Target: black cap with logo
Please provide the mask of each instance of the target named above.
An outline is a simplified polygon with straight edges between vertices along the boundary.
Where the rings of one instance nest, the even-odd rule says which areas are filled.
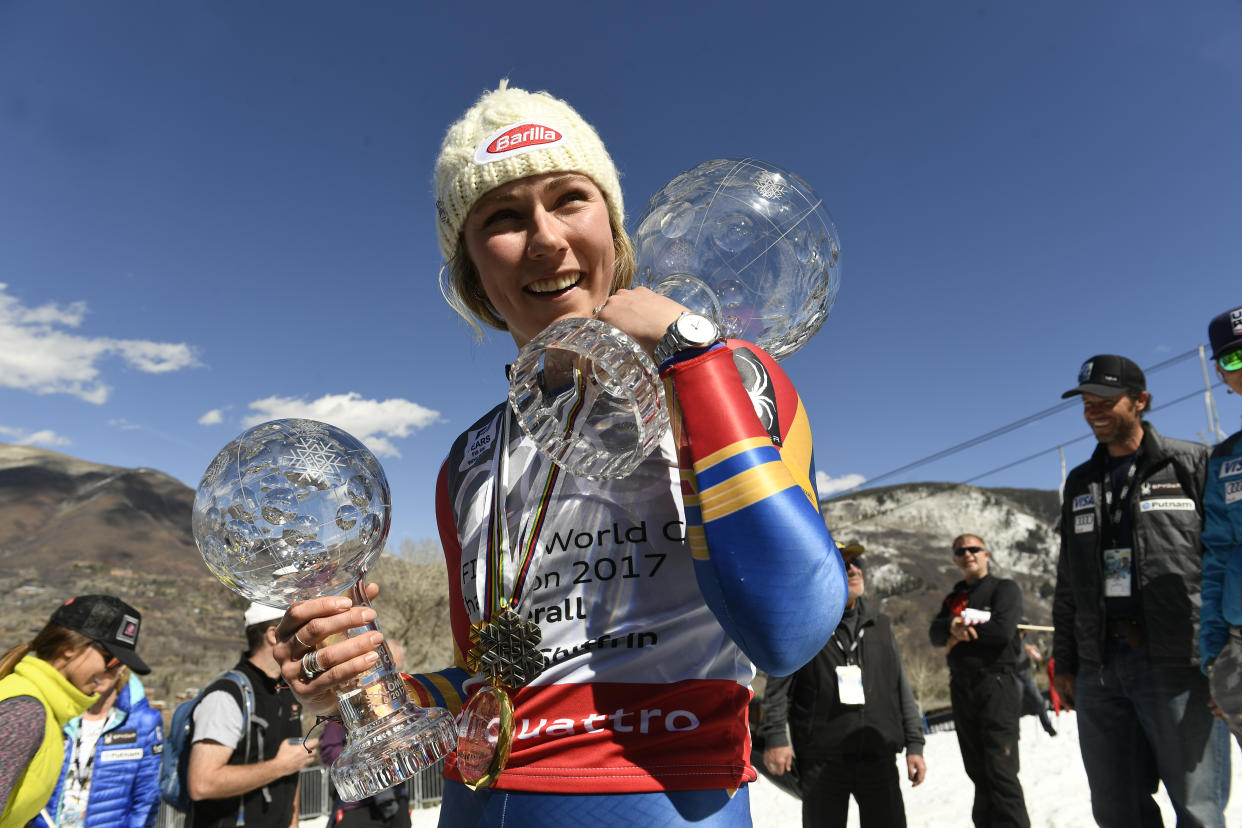
[[[1235,350],[1242,349],[1242,307],[1238,307],[1222,313],[1213,318],[1209,325],[1209,338],[1213,352],[1211,357],[1214,361],[1224,354]]]
[[[1146,391],[1146,382],[1144,372],[1132,361],[1120,355],[1105,354],[1093,356],[1082,364],[1078,377],[1079,385],[1062,394],[1063,399],[1086,393],[1107,398],[1112,398],[1129,391],[1140,392]]]
[[[52,614],[50,621],[68,629],[79,633],[103,645],[111,654],[136,673],[144,675],[150,673],[150,668],[137,654],[136,647],[141,621],[140,613],[128,604],[113,596],[107,595],[87,595],[69,599]]]

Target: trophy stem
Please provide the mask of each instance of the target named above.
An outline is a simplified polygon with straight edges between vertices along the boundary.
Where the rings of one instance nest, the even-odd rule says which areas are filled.
[[[386,644],[381,644],[375,651],[379,657],[375,665],[337,692],[340,715],[348,735],[348,745],[331,768],[332,782],[344,800],[357,801],[411,778],[451,751],[457,744],[457,730],[452,714],[440,708],[422,708],[413,703]],[[373,621],[332,639],[327,643],[377,631],[379,626]],[[360,578],[350,589],[354,604],[368,606]]]

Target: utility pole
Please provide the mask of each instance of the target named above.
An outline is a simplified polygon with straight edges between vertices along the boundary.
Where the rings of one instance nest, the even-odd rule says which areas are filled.
[[[1208,429],[1206,437],[1202,431],[1199,436],[1209,445],[1214,445],[1225,439],[1226,435],[1221,428],[1212,390],[1211,376],[1207,366],[1207,362],[1204,345],[1198,345],[1198,352],[1205,384],[1205,393],[1204,398],[1208,424]]]

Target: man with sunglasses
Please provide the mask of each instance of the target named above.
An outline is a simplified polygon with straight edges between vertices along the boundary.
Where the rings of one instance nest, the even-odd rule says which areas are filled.
[[[905,674],[890,619],[863,602],[862,544],[837,544],[847,570],[848,592],[844,615],[832,638],[812,660],[790,677],[769,677],[762,705],[763,764],[774,777],[791,772],[797,756],[798,787],[803,803],[803,826],[845,826],[851,794],[857,800],[861,828],[904,826],[906,822],[895,755],[905,749],[907,778],[917,787],[926,776],[922,718]]]
[[[1211,452],[1204,495],[1203,571],[1201,621],[1199,642],[1203,668],[1208,677],[1215,710],[1242,745],[1242,431],[1238,431]],[[1242,307],[1236,307],[1214,317],[1209,324],[1209,338],[1219,375],[1233,393],[1242,395]]]
[[[963,577],[946,597],[928,632],[932,645],[945,648],[950,674],[950,695],[954,724],[965,769],[976,788],[971,818],[976,826],[1030,826],[1019,778],[1019,722],[1021,710],[1021,689],[1016,676],[1020,659],[1025,658],[1017,626],[1022,616],[1022,593],[1016,582],[989,574],[990,554],[984,541],[976,534],[961,534],[952,541],[953,560]]]
[[[1085,418],[1099,444],[1089,460],[1070,471],[1064,487],[1061,521],[1061,545],[1053,607],[1055,687],[1067,706],[1077,710],[1080,749],[1091,792],[1094,819],[1102,826],[1135,826],[1161,822],[1154,795],[1157,776],[1163,781],[1181,826],[1221,826],[1228,789],[1228,737],[1210,715],[1208,683],[1200,671],[1197,638],[1201,576],[1202,493],[1207,467],[1207,447],[1162,436],[1142,416],[1152,405],[1144,374],[1134,362],[1119,355],[1092,356],[1081,366],[1077,385],[1061,396],[1082,396]]]

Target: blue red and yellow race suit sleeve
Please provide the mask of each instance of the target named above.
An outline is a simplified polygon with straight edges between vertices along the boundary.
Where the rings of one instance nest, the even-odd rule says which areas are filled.
[[[778,676],[790,674],[814,657],[839,623],[847,595],[846,569],[820,514],[815,493],[811,431],[805,407],[781,367],[761,349],[733,339],[725,345],[669,362],[661,376],[672,385],[673,422],[679,426],[678,448],[689,541],[701,590],[720,624],[760,670]]]

